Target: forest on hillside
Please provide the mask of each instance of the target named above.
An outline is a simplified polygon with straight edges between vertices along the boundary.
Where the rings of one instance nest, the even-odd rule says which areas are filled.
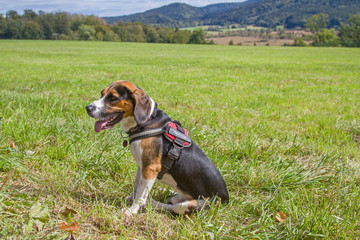
[[[102,19],[93,15],[87,16],[76,14],[70,14],[65,12],[47,13],[40,11],[37,13],[31,10],[24,10],[23,15],[19,15],[16,11],[10,10],[4,16],[0,14],[0,39],[48,39],[71,40],[86,40],[109,41],[140,42],[169,43],[196,43],[200,44],[205,43],[205,32],[202,30],[192,31],[158,27],[154,27],[139,22],[131,23],[118,22],[113,24],[108,24]]]

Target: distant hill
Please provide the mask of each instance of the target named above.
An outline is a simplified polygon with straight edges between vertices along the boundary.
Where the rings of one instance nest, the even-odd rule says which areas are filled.
[[[192,27],[202,25],[227,25],[234,24],[251,25],[267,27],[273,27],[282,25],[289,29],[294,28],[298,26],[303,27],[306,19],[315,14],[325,13],[329,15],[329,27],[339,26],[340,22],[344,22],[352,14],[360,13],[360,0],[250,0],[240,3],[223,3],[210,5],[203,7],[196,7],[181,3],[175,3],[155,9],[140,13],[125,16],[113,17],[104,17],[103,19],[108,23],[113,23],[118,21],[131,22],[142,22],[146,24],[163,26],[164,27]]]
[[[237,23],[245,25],[252,25],[268,27],[273,27],[279,25],[284,25],[286,28],[291,29],[298,26],[303,27],[306,19],[315,14],[325,13],[329,15],[329,27],[339,26],[340,22],[344,22],[352,14],[360,13],[360,0],[259,0],[261,1],[249,2],[237,8],[223,12],[213,18],[210,16],[203,20],[209,24],[226,24]]]
[[[224,3],[214,4],[203,7],[195,7],[187,4],[181,3],[174,3],[162,7],[146,11],[146,12],[122,16],[114,17],[102,17],[108,23],[114,23],[119,21],[130,22],[140,22],[152,25],[157,25],[167,27],[186,27],[197,26],[201,23],[201,19],[205,16],[216,16],[217,14],[225,12],[229,10],[234,9],[243,3]]]

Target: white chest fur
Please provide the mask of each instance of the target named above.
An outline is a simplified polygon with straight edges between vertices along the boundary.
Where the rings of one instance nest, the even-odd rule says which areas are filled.
[[[132,142],[130,146],[130,150],[139,168],[142,168],[142,162],[141,160],[142,150],[140,146],[141,141],[139,140]]]
[[[121,127],[124,132],[128,132],[131,128],[135,127],[137,124],[134,117],[129,117],[122,119],[121,123]]]

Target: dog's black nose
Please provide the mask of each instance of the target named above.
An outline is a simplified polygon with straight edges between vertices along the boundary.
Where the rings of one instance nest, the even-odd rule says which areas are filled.
[[[86,109],[88,113],[90,113],[94,111],[96,107],[92,105],[88,105],[87,107],[86,105]]]

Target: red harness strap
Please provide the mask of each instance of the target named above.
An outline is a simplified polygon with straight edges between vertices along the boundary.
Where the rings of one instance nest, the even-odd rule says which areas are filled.
[[[191,143],[191,141],[188,134],[189,133],[187,129],[182,128],[181,126],[176,124],[175,122],[170,122],[172,123],[168,123],[169,128],[168,131],[165,132],[165,136],[168,140],[172,142],[173,141],[178,137],[184,140],[183,143],[184,147],[189,146]],[[180,136],[170,129],[171,128],[176,130],[179,134],[179,131],[182,135],[183,134],[189,138],[183,139],[182,138],[184,137],[180,135]],[[172,133],[177,135],[171,135]]]

